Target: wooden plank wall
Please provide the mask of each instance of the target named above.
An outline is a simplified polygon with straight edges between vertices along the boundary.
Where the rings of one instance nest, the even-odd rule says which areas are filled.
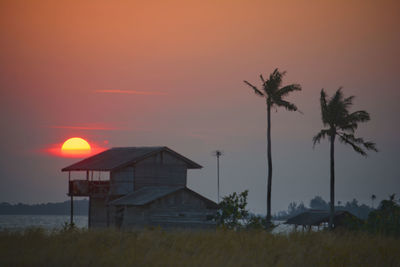
[[[175,157],[167,152],[161,152],[156,155],[138,163],[135,166],[135,190],[147,186],[160,186],[164,185],[177,186],[186,186],[187,176],[187,166],[185,162]]]
[[[110,174],[110,195],[124,195],[134,191],[134,168],[133,166],[129,166],[119,170],[113,171]]]
[[[124,228],[139,228],[147,226],[160,226],[163,228],[188,228],[192,229],[215,228],[215,222],[211,221],[211,217],[216,215],[217,209],[208,209],[204,200],[187,191],[181,190],[167,197],[160,199],[149,205],[141,207],[135,207],[129,206],[125,209],[121,226]]]
[[[90,218],[91,228],[107,227],[107,213],[106,198],[101,198],[91,197],[90,203],[90,207],[91,211],[90,214]]]

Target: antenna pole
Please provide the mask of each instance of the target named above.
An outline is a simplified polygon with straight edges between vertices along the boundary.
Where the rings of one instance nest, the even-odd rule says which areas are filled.
[[[222,154],[222,152],[218,150],[216,152],[215,150],[215,155],[217,158],[217,202],[219,205],[220,199],[220,173],[219,168],[220,170],[219,165],[219,159]]]
[[[219,204],[220,200],[220,185],[219,170],[219,156],[221,155],[217,154],[217,181],[218,179],[217,183],[218,183],[217,187],[218,201],[217,203]]]
[[[70,201],[70,225],[72,228],[73,222],[73,212],[74,214],[73,209],[73,185],[71,181],[71,173],[69,170],[69,178],[68,176],[69,180],[69,185]]]

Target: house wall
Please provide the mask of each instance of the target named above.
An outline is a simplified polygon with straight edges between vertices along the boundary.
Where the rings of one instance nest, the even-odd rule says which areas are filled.
[[[129,193],[133,191],[134,189],[134,168],[133,166],[129,166],[115,171],[110,172],[110,195],[124,195]]]
[[[132,166],[130,166],[114,171],[110,172],[110,196],[121,195],[125,195],[133,191],[146,186],[186,186],[187,178],[187,166],[185,162],[177,158],[168,152],[161,152],[138,163]]]
[[[215,216],[217,210],[207,206],[207,202],[205,200],[190,192],[185,190],[180,190],[180,191],[160,199],[148,205],[139,207],[129,206],[125,207],[121,227],[124,228],[141,228],[147,226],[159,226],[163,228],[187,228],[194,229],[215,228],[215,222],[211,221],[211,216]]]
[[[90,211],[89,218],[91,228],[107,227],[107,213],[106,198],[104,198],[90,197],[90,202],[89,200],[90,208],[89,206]]]
[[[135,165],[134,176],[134,186],[135,190],[139,189],[146,186],[160,186],[164,185],[177,186],[186,186],[187,174],[187,166],[185,162],[177,158],[168,152],[161,152],[140,162]]]

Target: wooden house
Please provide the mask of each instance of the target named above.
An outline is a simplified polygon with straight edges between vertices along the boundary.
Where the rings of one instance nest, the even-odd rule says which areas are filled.
[[[73,196],[84,196],[89,197],[89,205],[88,224],[89,228],[96,227],[137,228],[148,226],[160,226],[164,228],[212,228],[216,226],[213,218],[219,206],[214,202],[187,188],[187,169],[202,169],[200,165],[166,147],[125,147],[121,148],[113,148],[85,159],[62,169],[63,172],[68,172],[69,182],[68,194],[71,198],[71,222],[73,222]],[[86,172],[86,179],[73,179],[70,174],[74,172]],[[106,172],[110,175],[108,180],[96,180],[96,175],[101,172]]]

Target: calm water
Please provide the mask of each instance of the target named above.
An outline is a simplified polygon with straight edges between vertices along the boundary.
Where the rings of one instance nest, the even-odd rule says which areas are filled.
[[[61,229],[65,222],[69,222],[71,218],[67,215],[0,215],[0,229],[24,229],[30,227],[39,227],[47,229]],[[88,216],[80,216],[76,215],[74,218],[74,223],[80,228],[87,228],[88,224]]]
[[[50,230],[55,229],[61,229],[65,222],[69,223],[70,217],[67,215],[0,215],[0,230],[5,229],[24,229],[30,227],[39,227]],[[273,233],[287,233],[294,229],[293,227],[288,225],[283,224],[284,221],[274,221],[274,223],[279,225],[273,230]],[[88,224],[88,216],[81,216],[75,215],[74,220],[75,224],[80,228],[87,228]]]

